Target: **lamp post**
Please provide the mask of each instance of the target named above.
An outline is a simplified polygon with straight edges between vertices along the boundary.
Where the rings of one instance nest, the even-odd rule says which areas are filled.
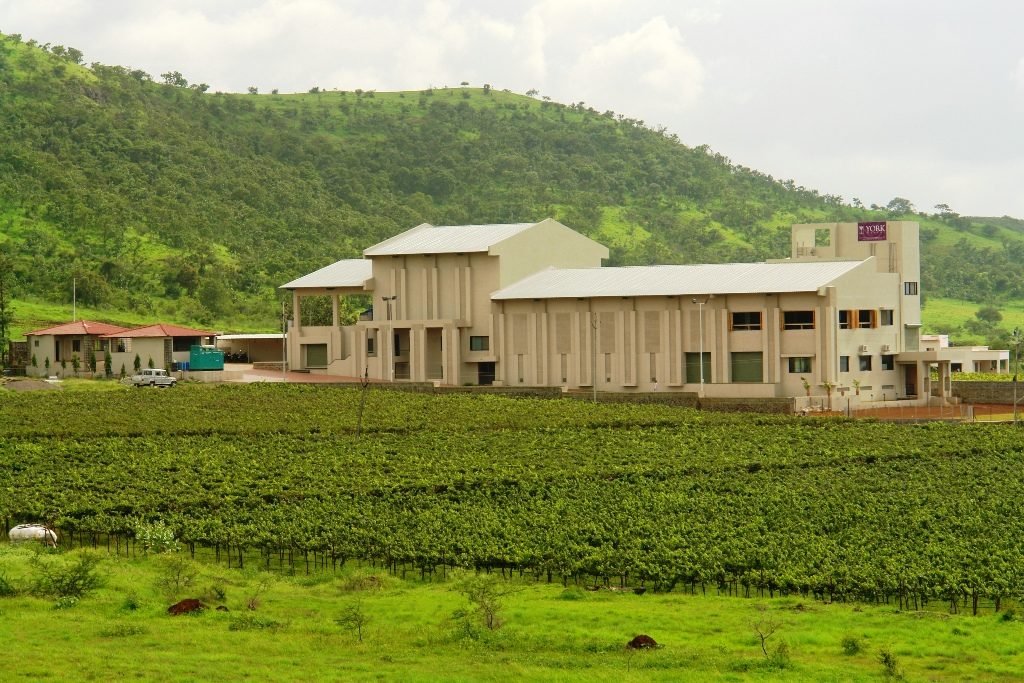
[[[711,297],[707,297],[704,301],[700,301],[696,298],[692,298],[692,303],[698,305],[699,315],[699,368],[700,384],[699,397],[704,398],[704,386],[705,382],[703,362],[703,343],[704,339],[703,320],[703,307]]]
[[[1016,427],[1018,423],[1018,396],[1017,391],[1020,366],[1020,353],[1022,344],[1024,344],[1024,334],[1019,327],[1015,327],[1011,334],[1011,339],[1014,346],[1014,366],[1013,387],[1013,422]]]
[[[287,335],[288,329],[287,306],[286,301],[282,300],[282,381],[287,383]]]

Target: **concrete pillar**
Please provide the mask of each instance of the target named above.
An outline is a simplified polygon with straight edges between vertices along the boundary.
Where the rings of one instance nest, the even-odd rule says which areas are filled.
[[[337,329],[340,325],[339,304],[339,297],[336,293],[331,295],[332,309],[332,327]]]

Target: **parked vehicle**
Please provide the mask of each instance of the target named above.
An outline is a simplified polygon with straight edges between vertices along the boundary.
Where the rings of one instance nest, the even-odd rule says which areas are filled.
[[[166,370],[159,368],[148,368],[142,370],[141,374],[137,374],[131,377],[131,382],[134,386],[139,387],[147,386],[168,388],[176,385],[177,379],[169,375]]]

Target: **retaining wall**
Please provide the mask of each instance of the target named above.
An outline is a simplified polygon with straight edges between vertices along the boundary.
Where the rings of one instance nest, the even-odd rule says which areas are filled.
[[[953,381],[951,384],[953,396],[958,397],[965,403],[984,403],[1013,405],[1013,381]],[[1024,397],[1024,383],[1018,383],[1018,399]]]

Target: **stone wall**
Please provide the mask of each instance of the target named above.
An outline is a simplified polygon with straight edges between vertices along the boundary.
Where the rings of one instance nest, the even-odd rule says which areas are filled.
[[[984,403],[1013,405],[1013,381],[955,381],[951,383],[953,396],[960,398],[963,403],[972,403],[979,404]],[[1018,399],[1024,397],[1024,383],[1018,383]]]

